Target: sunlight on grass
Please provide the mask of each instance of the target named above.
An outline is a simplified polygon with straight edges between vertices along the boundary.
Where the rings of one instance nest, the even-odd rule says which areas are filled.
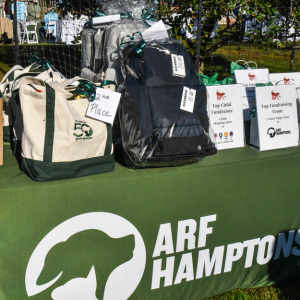
[[[13,67],[14,63],[14,49],[13,45],[0,45],[0,79],[2,79],[2,78],[7,71]]]
[[[300,300],[300,287],[299,283],[300,281],[300,277],[299,277],[292,280],[278,284],[259,288],[240,289],[236,289],[223,294],[212,297],[207,298],[204,300]]]
[[[289,72],[290,70],[291,50],[287,48],[288,49],[271,49],[260,47],[256,45],[248,44],[242,44],[238,46],[229,45],[223,46],[214,52],[211,56],[206,58],[204,62],[205,72],[209,75],[215,73],[215,72],[219,73],[220,79],[230,76],[230,63],[237,60],[254,61],[257,65],[258,68],[268,68],[270,73]],[[292,71],[295,72],[300,71],[300,49],[296,49],[294,62]]]

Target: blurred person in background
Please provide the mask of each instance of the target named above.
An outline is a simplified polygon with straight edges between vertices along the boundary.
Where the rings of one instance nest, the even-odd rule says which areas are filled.
[[[38,0],[31,0],[31,1],[27,6],[27,19],[28,21],[32,21],[37,22],[37,27],[36,29],[38,33],[42,25],[41,24],[41,8],[38,2]],[[40,42],[39,34],[38,37],[38,38]]]
[[[9,20],[13,20],[11,19],[13,18],[11,8],[12,0],[6,0],[5,3],[4,8],[6,16]]]
[[[17,0],[16,4],[17,12],[16,18],[17,22],[17,30],[18,40],[20,44],[22,42],[21,31],[21,26],[23,31],[25,30],[27,12],[25,3],[19,0]],[[11,11],[14,16],[14,3],[12,3],[11,6]]]
[[[53,8],[48,8],[47,12],[44,16],[42,24],[43,28],[42,26],[39,30],[40,39],[45,42],[47,39],[48,38],[49,41],[53,41],[53,35],[55,28],[55,26],[50,24],[48,29],[48,23],[51,21],[57,21],[58,19],[58,15],[54,10]],[[49,36],[47,37],[46,36],[48,32]]]
[[[39,22],[41,21],[41,8],[38,2],[38,0],[31,0],[27,7],[27,15],[28,21],[32,21]]]

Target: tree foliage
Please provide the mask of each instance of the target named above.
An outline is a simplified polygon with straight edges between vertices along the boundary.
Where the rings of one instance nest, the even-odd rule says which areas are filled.
[[[256,42],[271,43],[275,42],[280,43],[291,40],[300,36],[298,29],[300,20],[299,1],[297,0],[266,0],[264,1],[245,1],[244,6],[244,11],[253,23],[255,28],[249,38]]]
[[[94,16],[96,8],[97,10],[99,6],[96,0],[63,0],[59,2],[57,2],[57,8],[58,12],[62,15],[66,15],[67,13],[71,13],[76,16],[85,15],[89,16],[90,17]]]
[[[256,43],[269,44],[277,43],[279,45],[283,42],[291,40],[300,36],[299,26],[300,16],[300,0],[226,0],[202,0],[201,44],[201,55],[204,56],[211,50],[208,45],[228,29],[236,28],[236,31],[231,30],[232,38],[243,40],[249,40]],[[195,50],[195,41],[186,39],[187,30],[192,35],[197,35],[197,26],[199,17],[198,12],[200,0],[186,0],[175,4],[172,10],[165,1],[161,1],[159,9],[159,14],[172,28],[173,35],[184,40],[186,40],[192,54]],[[228,22],[226,27],[216,29],[215,24],[223,18],[227,17]],[[181,29],[187,28],[185,32]]]
[[[231,34],[234,34],[233,28],[236,28],[234,38],[248,40],[258,43],[276,43],[279,45],[284,42],[300,36],[299,24],[300,18],[300,0],[194,0],[175,1],[171,6],[171,0],[160,0],[158,6],[158,16],[172,27],[172,33],[174,37],[182,39],[187,45],[193,55],[196,48],[196,41],[192,39],[186,39],[186,32],[196,36],[197,30],[201,29],[201,55],[203,56],[213,51],[207,46],[220,37],[228,36],[228,34],[222,34],[231,28]],[[95,11],[101,12],[101,2],[105,0],[62,0],[59,5],[59,9],[61,13],[71,12],[76,15],[84,14],[91,17],[95,15]],[[216,23],[226,16],[229,22],[226,27],[216,29]],[[201,27],[198,22],[199,16],[199,3],[202,4],[202,13]],[[151,0],[145,0],[146,3]]]

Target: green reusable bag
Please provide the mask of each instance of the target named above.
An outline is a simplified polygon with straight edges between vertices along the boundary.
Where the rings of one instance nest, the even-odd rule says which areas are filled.
[[[219,73],[215,73],[212,77],[206,76],[208,75],[200,74],[199,75],[201,80],[205,86],[220,85],[226,85],[231,84],[235,81],[234,80],[233,78],[226,78],[220,81],[217,80],[218,74]]]
[[[234,72],[235,70],[248,69],[255,69],[257,68],[257,64],[255,62],[251,61],[250,61],[239,60],[235,62],[231,62],[230,69],[230,73],[231,75],[235,75]],[[252,64],[255,66],[250,67],[250,64]],[[243,65],[239,64],[242,63],[243,63]]]

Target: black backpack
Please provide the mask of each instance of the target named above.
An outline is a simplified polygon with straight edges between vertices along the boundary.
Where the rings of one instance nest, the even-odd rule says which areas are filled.
[[[180,42],[167,43],[137,44],[130,44],[122,51],[123,63],[123,72],[125,77],[123,94],[121,101],[119,117],[122,146],[127,164],[132,167],[177,166],[198,161],[208,155],[215,154],[217,151],[209,135],[209,121],[207,113],[207,95],[205,86],[201,83],[195,71],[188,53],[184,46]]]

